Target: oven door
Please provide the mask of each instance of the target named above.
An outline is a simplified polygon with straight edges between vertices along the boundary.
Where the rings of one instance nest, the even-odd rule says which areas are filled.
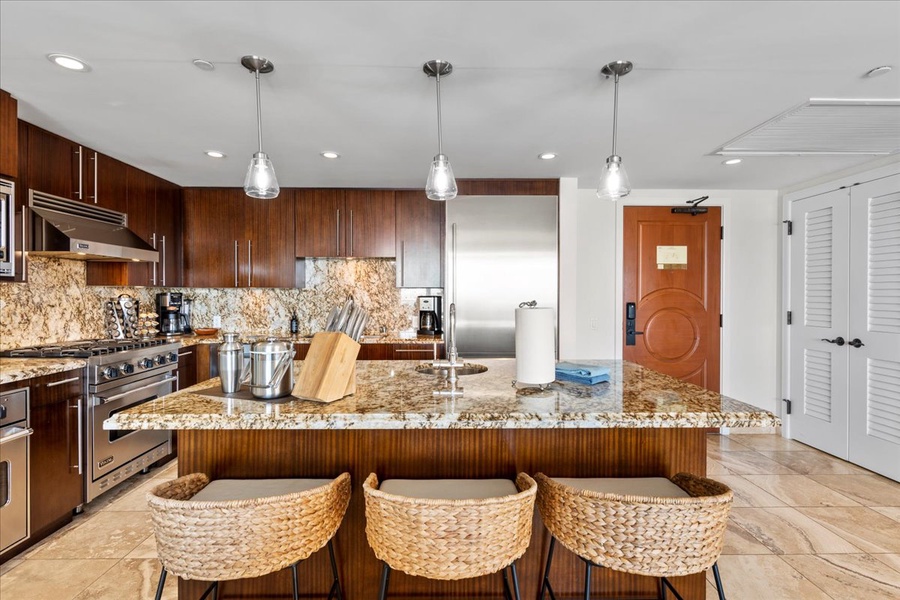
[[[0,428],[0,553],[29,537],[28,504],[28,474],[29,462],[28,458],[29,442],[28,438],[33,432],[30,428],[16,426]]]
[[[118,412],[137,406],[173,392],[177,387],[177,374],[173,371],[169,371],[100,392],[92,392],[90,400],[90,456],[93,482],[125,465],[134,459],[162,444],[170,443],[171,432],[162,430],[103,430],[103,421]]]

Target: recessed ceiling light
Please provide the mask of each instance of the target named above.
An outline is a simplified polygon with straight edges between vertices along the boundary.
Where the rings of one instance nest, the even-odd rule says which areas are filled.
[[[91,67],[84,61],[76,57],[58,53],[52,53],[47,55],[47,59],[58,65],[67,69],[82,72],[87,72],[91,70]]]
[[[215,68],[214,64],[209,61],[202,59],[195,59],[191,62],[198,68],[205,71],[213,71]]]
[[[210,150],[205,152],[206,155],[213,158],[223,158],[227,155],[220,151]]]
[[[542,160],[550,160],[554,159],[558,156],[556,153],[552,152],[546,152],[538,155],[538,158]]]
[[[738,164],[742,162],[742,159],[738,158],[731,158],[733,159],[729,159],[722,162],[723,165],[734,165]]]
[[[335,159],[340,158],[340,154],[336,152],[332,151],[325,151],[320,153],[324,158],[329,159]]]
[[[868,71],[865,75],[867,77],[874,77],[885,74],[892,71],[892,67],[888,65],[882,65],[884,66],[879,66]]]

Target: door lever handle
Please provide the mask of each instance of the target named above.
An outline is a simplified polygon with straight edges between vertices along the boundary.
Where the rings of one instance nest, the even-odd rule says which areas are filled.
[[[856,348],[861,348],[859,347],[866,345],[858,338],[856,338],[851,341],[848,342],[848,345],[853,347]]]
[[[843,337],[839,336],[831,340],[824,338],[820,340],[830,343],[835,344],[838,346],[842,346],[846,343]],[[858,338],[855,342],[859,342]],[[853,341],[849,344],[853,345]]]

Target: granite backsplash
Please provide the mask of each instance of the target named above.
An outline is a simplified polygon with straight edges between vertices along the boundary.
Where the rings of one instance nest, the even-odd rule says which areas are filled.
[[[140,301],[142,311],[154,311],[156,293],[163,291],[179,291],[194,299],[193,327],[212,327],[215,315],[221,317],[221,329],[242,332],[271,332],[276,335],[288,334],[291,313],[296,310],[302,335],[322,330],[328,313],[335,304],[344,302],[349,295],[371,314],[366,334],[375,334],[383,327],[393,335],[411,331],[416,323],[416,296],[441,292],[437,289],[400,289],[395,286],[395,261],[387,259],[306,259],[307,286],[302,289],[279,289],[257,288],[244,289],[95,287],[86,285],[86,262],[32,257],[29,261],[29,283],[0,283],[0,350],[32,345],[105,337],[102,303],[126,292]]]

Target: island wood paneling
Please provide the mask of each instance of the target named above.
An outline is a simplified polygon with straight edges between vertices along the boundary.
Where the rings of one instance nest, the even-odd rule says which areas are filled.
[[[682,470],[704,476],[706,467],[706,440],[702,429],[661,429],[438,430],[247,431],[188,430],[179,432],[179,475],[204,471],[213,478],[333,477],[345,471],[351,473],[353,490],[350,507],[334,541],[346,597],[351,600],[377,597],[381,566],[366,542],[362,481],[372,471],[382,478],[514,478],[519,471],[565,477],[670,476]],[[391,579],[391,598],[502,598],[501,575],[451,582],[432,581],[395,572]],[[656,580],[597,569],[592,584],[596,597],[655,598]],[[549,538],[536,513],[534,531],[529,549],[518,564],[523,598],[536,598]],[[266,577],[230,582],[221,587],[225,598],[290,598],[289,570]],[[552,580],[559,596],[580,595],[583,583],[583,563],[561,548],[554,558]],[[320,551],[300,566],[301,597],[326,597],[330,581],[327,552]],[[705,577],[701,574],[674,580],[686,599],[705,598]],[[198,598],[205,588],[200,583],[179,581],[179,598]]]

